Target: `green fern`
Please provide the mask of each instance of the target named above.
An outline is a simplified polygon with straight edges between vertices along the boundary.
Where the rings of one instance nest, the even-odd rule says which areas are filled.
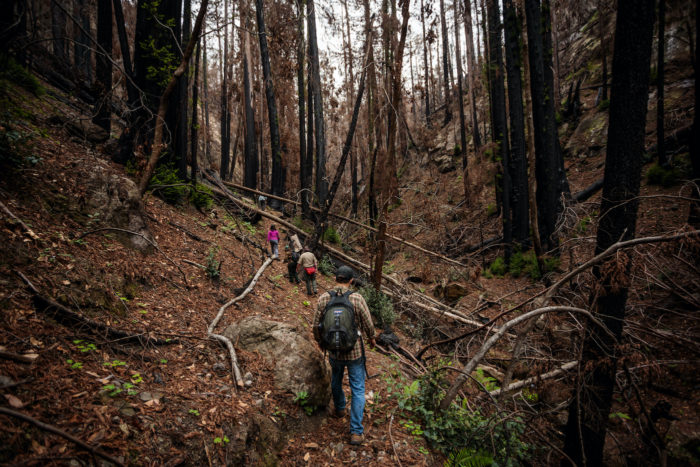
[[[465,448],[458,451],[451,452],[443,467],[490,467],[495,464],[494,459],[488,454],[482,451],[475,451],[469,448]]]

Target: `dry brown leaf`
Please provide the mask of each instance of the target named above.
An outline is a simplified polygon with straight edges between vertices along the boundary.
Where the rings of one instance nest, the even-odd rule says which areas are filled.
[[[19,409],[20,408],[24,407],[25,404],[18,398],[15,396],[11,394],[4,394],[4,395],[11,407]]]
[[[318,449],[319,447],[320,446],[316,443],[314,442],[310,442],[305,444],[304,443],[304,447],[311,449]]]
[[[310,454],[308,451],[304,456],[304,461],[308,462],[310,458]]]

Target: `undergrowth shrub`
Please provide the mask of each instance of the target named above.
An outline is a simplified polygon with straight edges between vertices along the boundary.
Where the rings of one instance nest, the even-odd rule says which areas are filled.
[[[669,187],[678,183],[679,175],[676,169],[672,167],[663,167],[657,164],[653,164],[648,170],[646,174],[647,183],[651,185],[659,185],[665,187]]]
[[[534,250],[530,250],[524,253],[516,249],[512,254],[510,259],[510,263],[506,264],[505,259],[501,257],[496,258],[483,273],[484,277],[489,279],[495,277],[503,278],[507,272],[513,277],[517,278],[524,274],[533,280],[539,280],[542,276],[537,263],[537,259]],[[560,264],[560,259],[557,257],[543,257],[544,274],[557,270]]]
[[[323,234],[323,241],[329,243],[340,244],[341,240],[340,236],[335,229],[331,226],[327,227]]]
[[[364,298],[372,315],[375,319],[378,327],[384,328],[394,323],[396,316],[391,299],[386,295],[380,291],[377,291],[372,285],[367,285],[360,288],[358,291]]]
[[[45,90],[40,84],[36,77],[19,64],[12,58],[4,54],[0,54],[0,89],[5,93],[9,92],[8,85],[11,84],[17,85],[29,91],[36,96],[40,96],[44,94]]]
[[[418,379],[408,384],[405,379],[397,381],[393,375],[389,373],[385,376],[389,396],[396,399],[398,408],[405,419],[400,423],[415,436],[422,436],[436,449],[450,456],[450,465],[456,466],[477,465],[518,465],[527,461],[531,454],[533,447],[521,439],[525,431],[525,424],[521,418],[507,413],[482,414],[479,410],[473,411],[468,408],[466,401],[458,398],[444,412],[439,409],[449,383],[446,378],[444,368],[437,367],[430,370]],[[443,362],[439,365],[449,366],[451,362]]]
[[[178,204],[188,200],[192,205],[201,210],[210,209],[213,203],[212,192],[210,188],[202,184],[198,183],[194,186],[185,183],[178,175],[178,170],[173,163],[168,163],[157,166],[151,179],[148,187],[157,195],[170,204]]]
[[[215,245],[210,248],[206,260],[206,264],[205,271],[208,277],[213,280],[218,280],[220,276],[221,262],[217,258],[219,247]]]
[[[206,210],[210,209],[213,203],[212,194],[212,190],[208,187],[202,184],[197,183],[195,188],[191,190],[189,198],[190,203],[200,210]]]
[[[177,169],[173,163],[159,165],[155,169],[148,188],[152,188],[154,192],[165,201],[170,204],[177,204],[183,201],[187,196],[189,188],[182,183],[184,183],[178,176]]]
[[[335,274],[336,268],[328,254],[324,254],[319,264],[318,268],[321,273],[326,276],[332,276]]]

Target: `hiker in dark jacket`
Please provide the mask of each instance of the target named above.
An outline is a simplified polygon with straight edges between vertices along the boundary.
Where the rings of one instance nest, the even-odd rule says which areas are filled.
[[[298,276],[297,271],[297,263],[299,258],[299,254],[291,250],[288,244],[285,248],[286,257],[285,261],[287,264],[288,274],[288,278],[291,284],[298,284],[301,282]]]
[[[349,383],[352,395],[350,415],[350,445],[360,445],[364,440],[364,429],[362,424],[365,401],[365,360],[362,336],[367,338],[370,348],[375,347],[375,332],[370,313],[364,298],[358,293],[352,293],[348,298],[354,309],[355,323],[360,334],[352,350],[344,353],[329,352],[329,359],[332,370],[331,386],[334,408],[333,417],[342,418],[346,415],[346,400],[342,385],[345,367],[347,367]],[[348,266],[340,266],[336,272],[336,286],[332,289],[340,294],[347,293],[353,280],[353,272]],[[313,330],[316,341],[321,345],[321,338],[319,326],[327,305],[331,299],[330,293],[326,292],[319,297],[318,304],[313,323]]]

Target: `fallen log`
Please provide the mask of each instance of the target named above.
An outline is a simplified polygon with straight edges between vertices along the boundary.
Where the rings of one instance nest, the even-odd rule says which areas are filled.
[[[167,345],[179,343],[178,339],[168,339],[164,340],[151,337],[145,332],[134,334],[113,328],[102,323],[97,322],[84,317],[49,298],[42,295],[23,273],[15,271],[20,277],[34,293],[32,300],[36,309],[41,312],[46,313],[61,324],[88,328],[92,333],[106,338],[120,341],[120,343],[138,343],[144,346],[149,345]]]
[[[573,200],[577,203],[585,201],[591,197],[603,187],[603,178],[600,178],[587,187],[577,193],[573,196]]]
[[[273,257],[269,257],[261,266],[244,291],[240,294],[221,306],[217,314],[208,327],[207,333],[210,338],[223,342],[228,349],[231,358],[232,372],[235,384],[240,388],[244,385],[233,344],[228,338],[222,335],[214,333],[214,330],[221,319],[226,308],[241,300],[253,289],[263,272],[273,261]]]

